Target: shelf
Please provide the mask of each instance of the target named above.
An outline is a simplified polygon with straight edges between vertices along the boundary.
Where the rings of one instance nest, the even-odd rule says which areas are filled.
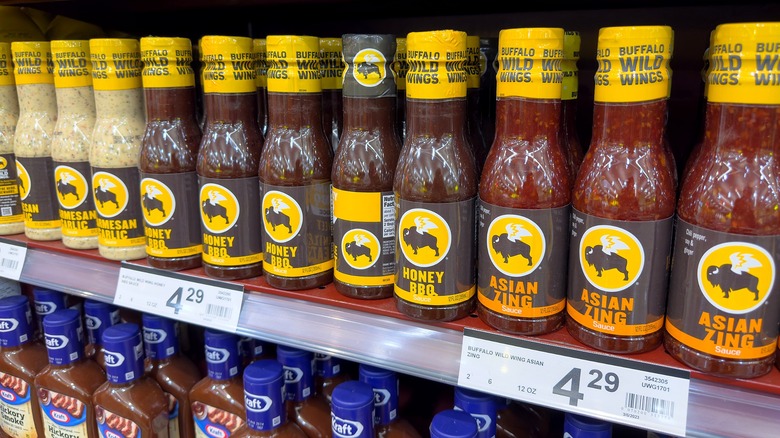
[[[382,367],[406,374],[452,385],[457,384],[463,330],[467,327],[494,332],[475,316],[448,323],[427,323],[410,320],[396,310],[393,300],[361,301],[342,296],[331,286],[302,291],[282,291],[269,287],[262,277],[237,282],[244,286],[244,300],[237,332],[242,335],[332,355],[348,360]],[[738,436],[765,437],[776,436],[780,425],[780,372],[776,369],[766,376],[748,380],[716,378],[691,370],[687,436]],[[112,302],[119,274],[120,263],[103,259],[96,250],[81,251],[68,249],[59,242],[36,242],[16,234],[7,238],[27,245],[28,249],[21,278],[23,282],[105,302]],[[662,347],[648,353],[621,357],[627,359],[685,369],[682,365],[665,353]],[[579,344],[562,329],[550,334],[532,339],[541,342],[595,352]],[[195,277],[205,277],[201,269],[183,272]],[[131,262],[145,266],[145,260]]]

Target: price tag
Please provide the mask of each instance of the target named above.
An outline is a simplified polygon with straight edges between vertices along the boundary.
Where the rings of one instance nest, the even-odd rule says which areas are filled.
[[[13,241],[6,239],[0,239],[0,277],[18,281],[20,280],[27,252],[27,246],[23,243]]]
[[[466,328],[464,333],[458,382],[460,386],[509,398],[568,411],[649,430],[685,437],[686,428],[690,373],[686,370],[639,362],[612,356],[605,356],[579,350],[572,350],[528,340]]]
[[[114,304],[178,320],[229,332],[235,332],[237,327],[243,300],[243,286],[204,278],[188,276],[174,272],[162,271],[149,267],[134,265],[124,262],[120,269]]]

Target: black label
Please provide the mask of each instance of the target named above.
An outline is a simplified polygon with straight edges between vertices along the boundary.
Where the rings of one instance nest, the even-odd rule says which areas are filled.
[[[201,232],[201,226],[199,220],[198,184],[197,173],[189,172],[169,174],[152,174],[141,172],[140,188],[141,192],[141,202],[144,219],[147,242],[147,255],[165,258],[176,258],[200,254],[202,249]]]

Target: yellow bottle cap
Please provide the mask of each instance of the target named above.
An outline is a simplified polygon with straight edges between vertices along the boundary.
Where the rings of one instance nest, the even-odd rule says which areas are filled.
[[[521,97],[539,99],[561,99],[563,75],[562,71],[564,30],[560,28],[517,28],[501,30],[499,34],[497,84],[497,97]]]
[[[410,32],[407,36],[407,61],[410,67],[406,77],[407,97],[415,99],[443,99],[462,98],[466,97],[467,81],[467,75],[465,70],[466,56],[466,32],[451,30],[436,30],[421,32]]]
[[[202,37],[201,42],[202,58],[205,64],[203,75],[203,88],[205,93],[251,93],[256,92],[255,80],[256,76],[256,70],[255,66],[256,56],[252,49],[252,39],[247,37],[223,36],[216,36],[210,35]]]
[[[396,82],[396,87],[398,91],[406,90],[406,77],[409,68],[407,60],[407,42],[405,37],[396,37],[396,53],[392,68],[395,74]]]
[[[320,38],[319,41],[322,70],[322,86],[323,90],[341,90],[343,87],[343,81],[342,76],[345,69],[342,53],[342,38]]]
[[[169,37],[145,37],[140,40],[141,57],[144,65],[142,75],[144,88],[173,88],[194,87],[194,72],[191,65],[193,57],[191,41],[187,38]]]
[[[263,37],[259,39],[253,39],[253,50],[256,55],[256,80],[255,82],[256,88],[267,88],[267,50],[266,41]]]
[[[268,66],[268,92],[295,93],[322,93],[322,86],[319,47],[319,38],[312,36],[280,35],[270,35],[266,37]]]
[[[55,40],[50,43],[54,64],[54,83],[56,88],[67,88],[92,86],[92,66],[90,58],[89,40]]]
[[[473,35],[467,35],[466,46],[467,58],[466,62],[467,84],[467,88],[479,88],[482,70],[481,65],[481,61],[480,40],[479,36]]]
[[[90,54],[92,62],[93,75],[93,86],[96,91],[109,91],[133,89],[142,87],[141,71],[142,66],[138,40],[126,38],[100,38],[90,40]]]
[[[564,45],[564,56],[562,65],[563,79],[561,100],[575,100],[578,96],[578,71],[577,62],[580,57],[581,36],[578,31],[565,30],[563,41]]]
[[[53,64],[50,45],[49,41],[35,41],[23,42],[17,41],[11,43],[12,59],[13,57],[15,80],[17,85],[32,84],[53,84]]]
[[[11,42],[0,42],[0,86],[13,86],[15,85],[11,46]]]

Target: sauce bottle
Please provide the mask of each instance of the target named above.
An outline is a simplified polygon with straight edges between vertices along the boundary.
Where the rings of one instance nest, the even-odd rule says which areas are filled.
[[[581,415],[566,412],[564,419],[564,436],[569,436],[573,438],[611,438],[612,434],[612,424],[606,421]]]
[[[390,63],[395,51],[396,38],[392,35],[344,34],[342,40],[346,69],[343,88],[344,130],[333,162],[332,177],[334,256],[335,264],[333,281],[336,290],[346,296],[361,299],[379,299],[392,297],[395,262],[395,234],[392,184],[401,145],[395,127],[396,90]]]
[[[256,78],[255,82],[257,93],[257,113],[258,125],[262,135],[267,135],[268,121],[267,81],[267,55],[266,42],[265,38],[258,38],[252,40],[253,46],[253,50],[256,54]]]
[[[551,332],[563,326],[566,294],[565,272],[569,231],[569,217],[571,196],[568,165],[560,139],[560,131],[563,28],[518,28],[502,30],[499,35],[496,117],[496,135],[480,179],[478,259],[479,290],[477,312],[481,319],[490,326],[509,333],[536,335]]]
[[[76,249],[94,249],[98,247],[98,230],[96,221],[97,215],[90,183],[91,173],[89,154],[96,118],[94,94],[92,84],[92,69],[88,40],[56,40],[51,42],[51,49],[55,64],[54,73],[54,81],[57,104],[57,120],[51,140],[51,152],[54,168],[54,188],[58,202],[58,212],[61,223],[62,242],[65,247]]]
[[[85,351],[86,357],[94,359],[101,367],[105,369],[105,364],[104,351],[102,339],[103,334],[107,328],[120,323],[120,310],[114,305],[93,300],[88,299],[84,301],[84,316],[87,333],[87,338],[88,342],[85,347]]]
[[[46,437],[98,437],[97,425],[92,397],[94,393],[106,380],[105,372],[94,360],[86,358],[79,335],[81,327],[81,314],[76,309],[60,309],[44,317],[43,324],[49,363],[34,378]]]
[[[348,380],[337,385],[333,390],[333,395],[331,407],[331,423],[333,435],[339,437],[362,438],[375,438],[375,434],[373,413],[374,407],[374,391],[369,384],[355,380]]]
[[[168,437],[168,399],[156,381],[144,373],[144,349],[139,325],[132,323],[121,323],[106,329],[103,335],[107,379],[94,393],[92,399],[95,406],[98,432],[101,438],[108,438],[120,436],[129,437]]]
[[[140,180],[140,192],[145,228],[147,261],[150,266],[161,269],[177,271],[201,266],[202,239],[200,232],[197,192],[198,183],[196,169],[201,133],[195,115],[196,106],[195,101],[194,74],[190,64],[192,60],[191,41],[186,38],[168,38],[146,37],[140,39],[140,49],[144,67],[142,73],[147,115],[147,124],[141,147],[139,164]]]
[[[0,406],[2,413],[0,424],[4,432],[13,437],[36,437],[42,435],[44,430],[42,418],[38,403],[38,396],[34,384],[35,377],[47,364],[47,353],[43,343],[33,342],[32,314],[28,298],[23,295],[15,295],[0,299],[0,317],[10,329],[0,330],[0,390],[13,396],[0,398]]]
[[[471,415],[463,411],[452,409],[446,409],[435,414],[430,423],[429,432],[431,438],[474,438],[478,436],[478,427],[476,422]]]
[[[0,160],[9,163],[15,163],[14,146],[14,137],[19,115],[19,107],[12,60],[11,42],[0,42]],[[17,180],[16,166],[7,166],[0,170],[0,235],[9,235],[22,233],[24,229],[24,217],[22,213],[21,202]]]
[[[672,173],[666,162],[663,143],[670,72],[668,66],[672,32],[668,26],[603,27],[599,32],[598,67],[595,78],[593,134],[590,146],[580,167],[573,191],[567,306],[567,328],[574,338],[591,347],[613,353],[637,353],[651,350],[660,345],[665,311],[671,236],[676,191]],[[636,53],[635,47],[644,47],[654,53]]]
[[[90,40],[96,112],[96,119],[89,156],[92,169],[92,187],[97,215],[99,253],[109,260],[125,260],[140,259],[146,257],[146,238],[144,234],[142,206],[138,188],[140,183],[138,167],[146,120],[141,74],[141,62],[138,39],[99,38]]]
[[[568,167],[570,171],[570,183],[574,184],[578,170],[583,158],[583,152],[577,126],[578,84],[579,80],[577,62],[580,57],[581,36],[578,31],[567,30],[564,34],[563,41],[563,61],[561,65],[563,74],[561,101],[561,143],[566,155]]]
[[[342,77],[345,67],[345,63],[342,54],[342,38],[319,38],[322,91],[322,124],[325,134],[335,154],[343,128],[343,81]]]
[[[761,51],[780,36],[780,23],[726,23],[716,27],[711,46],[705,140],[696,164],[685,178],[677,208],[677,234],[675,239],[664,342],[667,351],[678,360],[695,369],[709,374],[737,378],[753,378],[770,372],[775,357],[780,313],[780,293],[776,279],[776,268],[780,263],[777,249],[780,214],[776,207],[780,201],[780,174],[777,161],[780,142],[780,90],[765,81],[778,73],[778,66],[767,63],[771,56]],[[728,64],[741,66],[735,72]]]
[[[243,376],[247,427],[236,433],[233,437],[248,438],[306,438],[307,436],[296,423],[288,420],[285,404],[284,387],[284,371],[282,365],[274,359],[264,359],[254,362],[245,368]]]
[[[229,437],[245,427],[246,410],[244,404],[242,370],[238,346],[239,338],[232,334],[206,329],[204,333],[207,368],[207,375],[193,386],[190,392],[196,437],[211,437],[216,436]]]
[[[372,387],[374,392],[374,424],[377,438],[392,438],[396,437],[419,438],[420,434],[407,420],[399,416],[399,382],[397,374],[392,371],[364,364],[359,364],[359,380],[366,383]]]
[[[466,34],[460,31],[438,30],[423,32],[412,32],[407,35],[407,50],[410,68],[407,78],[407,132],[394,178],[394,189],[396,212],[396,271],[394,290],[398,311],[414,319],[436,321],[450,321],[467,316],[474,309],[476,287],[475,256],[476,231],[474,215],[478,180],[470,142],[466,133],[467,117],[466,87],[467,77],[464,68],[466,56]]]
[[[264,255],[263,270],[269,286],[287,290],[309,289],[331,283],[333,269],[330,194],[332,150],[322,130],[322,86],[319,58],[319,40],[315,36],[271,35],[266,38],[268,59],[269,131],[260,160],[259,173],[261,192]]]
[[[313,353],[284,345],[277,345],[277,360],[284,366],[285,378],[286,406],[288,420],[296,422],[310,438],[331,438],[331,428],[330,407],[325,398],[315,392],[314,381],[314,358]]]
[[[401,142],[405,141],[406,131],[406,78],[409,68],[407,60],[406,41],[406,37],[396,37],[396,52],[394,57],[392,69],[395,75],[397,95],[396,116],[396,126]]]
[[[62,310],[68,308],[72,308],[78,311],[81,316],[82,302],[76,301],[74,296],[62,292],[35,286],[32,291],[33,293],[33,306],[36,322],[37,337],[42,337],[44,332],[43,327],[43,321],[44,317],[58,310]],[[83,325],[79,316],[78,332],[79,338],[83,345],[84,340]]]
[[[258,226],[260,211],[257,178],[258,161],[263,141],[256,118],[255,56],[252,51],[251,38],[224,36],[204,36],[200,42],[205,63],[204,76],[204,110],[206,114],[206,124],[197,162],[200,192],[199,199],[203,244],[203,263],[205,273],[211,277],[226,280],[234,280],[255,277],[262,274],[261,232]]]
[[[145,372],[158,383],[167,396],[168,422],[169,437],[194,437],[195,433],[189,393],[192,388],[202,377],[200,370],[190,359],[180,353],[179,336],[179,326],[176,321],[155,315],[143,313],[142,319],[145,350],[146,355],[145,364]]]
[[[498,399],[494,395],[479,392],[465,388],[455,387],[454,392],[454,408],[465,412],[471,415],[478,425],[478,432],[477,436],[480,438],[494,438],[496,435],[496,430],[498,403]]]
[[[473,149],[477,172],[478,176],[482,171],[490,147],[487,142],[482,129],[481,119],[482,117],[480,103],[481,92],[480,87],[480,82],[482,70],[480,44],[480,37],[476,35],[467,35],[466,46],[466,61],[465,68],[467,76],[467,91],[468,123],[467,127],[469,136]]]
[[[344,368],[345,362],[341,359],[330,355],[319,353],[314,353],[315,365],[315,392],[322,395],[330,405],[333,391],[339,384],[352,379],[348,372]]]
[[[20,196],[25,226],[25,236],[33,240],[51,241],[61,239],[61,226],[54,187],[54,167],[51,155],[51,144],[57,117],[57,104],[54,85],[52,56],[49,42],[45,41],[22,42],[18,41],[11,44],[15,69],[15,76],[20,112],[14,139],[14,147]]]

